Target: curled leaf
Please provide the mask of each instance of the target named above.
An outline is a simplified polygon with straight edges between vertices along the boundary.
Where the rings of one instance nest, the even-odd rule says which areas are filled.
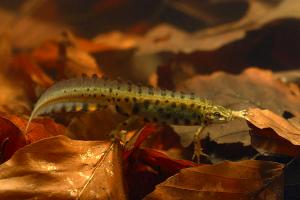
[[[262,110],[257,108],[253,108],[248,110],[248,114],[247,119],[252,125],[252,129],[251,134],[253,139],[252,144],[258,149],[265,152],[274,153],[287,154],[285,155],[295,156],[299,154],[300,150],[300,126],[295,123],[294,124],[272,112],[268,110]]]

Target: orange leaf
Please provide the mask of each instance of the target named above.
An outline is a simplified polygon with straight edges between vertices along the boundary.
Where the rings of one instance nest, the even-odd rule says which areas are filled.
[[[283,165],[277,163],[266,161],[246,160],[248,161],[234,162],[225,162],[218,164],[209,166],[208,165],[184,169],[179,173],[173,176],[157,186],[154,192],[150,193],[145,199],[147,200],[152,199],[162,199],[166,200],[170,199],[174,200],[179,199],[191,200],[195,199],[199,200],[203,199],[204,200],[226,199],[235,200],[241,199],[246,200],[254,199],[258,200],[267,199],[283,199],[283,177],[282,175]]]
[[[120,165],[120,149],[116,143],[95,141],[77,141],[69,139],[63,136],[48,138],[27,146],[20,150],[8,161],[0,166],[0,181],[1,185],[0,190],[0,195],[2,199],[22,199],[26,198],[43,199],[109,199],[125,199],[125,193],[123,188],[122,171]]]
[[[5,118],[9,120],[19,128],[25,136],[26,138],[27,143],[31,143],[51,136],[62,135],[65,133],[65,127],[61,125],[56,123],[51,119],[48,118],[34,119],[29,126],[29,127],[26,133],[25,128],[28,120],[26,120],[22,118],[15,115],[6,115]]]
[[[295,124],[293,124],[285,119],[268,110],[264,110],[253,108],[248,110],[249,115],[247,116],[247,120],[254,125],[253,130],[251,134],[253,138],[252,143],[256,148],[261,149],[270,153],[277,153],[286,154],[291,156],[295,156],[299,154],[300,148],[300,127]]]
[[[15,126],[12,122],[7,119],[0,117],[0,163],[7,160],[13,155],[15,151],[22,147],[26,145],[26,140],[20,129]]]

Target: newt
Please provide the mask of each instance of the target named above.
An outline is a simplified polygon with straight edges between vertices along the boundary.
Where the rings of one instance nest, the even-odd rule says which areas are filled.
[[[35,105],[28,122],[26,131],[31,121],[36,116],[57,112],[86,111],[93,111],[102,109],[108,106],[113,106],[117,112],[127,117],[129,121],[136,118],[144,120],[145,123],[150,122],[173,125],[183,125],[187,126],[191,125],[200,127],[195,135],[194,140],[195,152],[193,156],[199,159],[201,152],[200,139],[200,135],[203,128],[211,124],[218,123],[225,123],[237,118],[245,118],[247,113],[246,110],[234,111],[219,105],[215,105],[211,101],[201,98],[193,93],[186,93],[138,85],[118,80],[108,80],[95,76],[87,77],[75,78],[58,82],[46,90],[40,97]]]

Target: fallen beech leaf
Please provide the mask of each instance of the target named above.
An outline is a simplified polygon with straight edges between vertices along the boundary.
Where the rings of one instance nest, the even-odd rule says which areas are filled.
[[[141,144],[145,141],[147,137],[154,133],[157,129],[158,127],[151,123],[144,125],[137,134],[133,135],[132,137],[128,139],[128,141],[125,146],[126,150],[128,150],[124,153],[123,157],[126,159],[129,156],[137,149],[141,146]]]
[[[40,47],[35,48],[32,53],[32,57],[38,62],[43,64],[48,63],[56,64],[54,63],[57,62],[57,61],[59,57],[59,51],[58,42],[54,41],[47,41],[43,43],[39,46]]]
[[[57,24],[42,22],[33,18],[29,16],[19,16],[15,13],[9,12],[0,8],[0,19],[1,24],[0,29],[1,32],[8,32],[11,36],[12,46],[19,48],[29,48],[34,47],[38,45],[44,41],[48,39],[57,39],[60,34],[62,30],[66,29],[68,27]],[[18,20],[18,23],[14,20]],[[16,18],[21,17],[18,19]],[[10,28],[13,27],[13,29]]]
[[[26,140],[24,134],[22,134],[21,130],[17,127],[10,121],[9,120],[2,117],[0,117],[0,164],[5,161],[9,159],[14,153],[16,151],[20,148],[26,145]]]
[[[300,149],[300,129],[299,124],[294,124],[268,110],[264,110],[253,108],[248,110],[248,114],[247,119],[250,123],[254,125],[253,130],[251,134],[253,137],[252,144],[259,150],[264,152],[286,154],[291,156],[295,156],[299,155]]]
[[[102,47],[107,47],[106,50],[128,49],[135,48],[137,44],[137,43],[140,39],[138,36],[134,35],[127,35],[123,34],[120,32],[115,31],[113,32],[107,33],[99,35],[95,38],[93,39],[93,43],[90,44],[94,44],[94,46],[98,45],[98,46],[102,45]],[[91,48],[93,45],[90,45],[90,47],[92,52],[96,50],[98,52],[97,48]],[[80,43],[82,47],[83,45],[84,47],[84,43]]]
[[[181,169],[189,167],[197,166],[199,164],[196,164],[192,162],[187,160],[183,160],[173,159],[169,157],[165,154],[150,148],[142,148],[144,149],[139,149],[135,152],[133,153],[137,153],[140,161],[149,165],[155,169],[159,168],[160,172],[167,176],[168,176],[172,175],[176,173]]]
[[[92,40],[89,40],[75,36],[72,36],[72,41],[78,49],[84,52],[89,53],[97,53],[105,51],[120,50],[124,50],[136,47],[136,40],[139,40],[138,36],[126,36],[119,32],[110,32],[112,33],[107,33],[99,35]],[[59,56],[59,45],[57,41],[46,41],[38,48],[33,51],[33,55],[38,61],[43,63],[47,62],[51,63],[58,60]],[[89,61],[92,65],[93,65],[93,61]]]
[[[243,38],[246,34],[247,31],[257,29],[270,22],[285,18],[293,18],[300,19],[300,2],[296,0],[287,0],[273,3],[257,0],[253,0],[249,2],[249,9],[242,19],[236,22],[228,23],[218,26],[202,30],[191,34],[176,28],[170,25],[163,24],[153,28],[152,30],[148,32],[144,38],[142,38],[138,44],[138,54],[149,54],[161,52],[179,52],[190,53],[199,50],[208,51],[215,50],[227,44]]]
[[[22,199],[26,198],[47,199],[126,199],[123,184],[120,158],[120,149],[117,143],[107,142],[79,141],[71,140],[61,135],[56,137],[48,138],[27,146],[20,150],[8,161],[0,166],[0,196],[4,199]]]
[[[296,70],[289,70],[278,72],[274,75],[278,78],[278,79],[285,83],[296,83],[294,84],[300,85],[300,70],[298,69],[294,69]]]
[[[69,77],[76,76],[80,76],[84,73],[88,75],[88,76],[92,76],[93,74],[97,74],[98,76],[102,76],[102,73],[96,61],[91,55],[84,51],[78,48],[74,47],[70,47],[66,49],[66,70],[65,74]]]
[[[1,85],[1,91],[3,91],[0,100],[1,105],[1,109],[3,112],[20,114],[21,113],[28,113],[30,104],[29,100],[36,100],[36,92],[37,86],[44,88],[50,86],[53,82],[35,63],[28,54],[20,54],[12,57],[4,58],[4,56],[8,56],[8,48],[6,43],[5,45],[5,38],[1,37],[0,46],[1,48],[0,59],[3,66],[1,64],[1,75],[0,79]],[[10,40],[7,37],[6,40]]]
[[[118,124],[122,122],[125,118],[122,116],[114,112],[113,113],[111,109],[104,109],[99,111],[88,113],[79,113],[74,116],[76,117],[73,117],[68,125],[66,135],[71,138],[73,139],[88,140],[106,140],[111,138],[111,134],[110,136],[111,131],[115,129]]]
[[[259,200],[268,199],[283,199],[283,165],[277,163],[265,161],[246,160],[248,161],[234,162],[224,162],[219,164],[208,166],[208,165],[184,169],[179,173],[171,177],[164,182],[158,185],[155,190],[143,199],[162,199],[166,200],[171,199],[187,199],[185,200],[200,199],[207,200],[214,199],[227,199],[236,200],[241,199],[245,200],[255,199]]]
[[[25,132],[25,128],[27,124],[28,120],[25,119],[15,115],[5,115],[3,117],[9,120],[17,127],[21,130],[24,135],[25,135],[27,144],[29,144],[42,139],[49,137],[58,135],[62,135],[64,134],[66,130],[64,126],[56,123],[51,119],[47,118],[35,119],[31,122],[27,131],[28,132]]]
[[[15,56],[12,61],[11,66],[15,71],[14,75],[16,76],[17,74],[18,73],[24,76],[24,75],[29,76],[32,81],[36,83],[40,86],[45,87],[49,87],[53,84],[53,80],[34,62],[33,58],[29,55],[24,54],[20,54],[20,55]],[[22,78],[26,80],[23,76]]]
[[[0,99],[0,110],[1,112],[14,113],[29,113],[30,107],[30,103],[28,97],[24,88],[14,80],[10,79],[6,74],[2,73],[0,73],[0,88],[1,92]]]
[[[241,74],[237,75],[228,74],[224,72],[216,72],[210,75],[200,75],[193,78],[189,79],[183,83],[178,85],[176,89],[187,91],[192,91],[204,98],[210,99],[214,102],[234,109],[245,109],[252,106],[265,108],[274,111],[275,113],[282,114],[287,111],[296,116],[300,115],[300,90],[295,84],[286,84],[278,80],[270,70],[265,70],[253,67],[245,69]]]
[[[145,148],[147,149],[142,149],[138,148],[129,154],[125,151],[123,155],[131,155],[125,159],[127,160],[125,170],[126,168],[126,173],[129,190],[129,199],[140,199],[150,192],[153,191],[156,184],[160,183],[170,176],[175,174],[181,169],[189,167],[198,165],[190,161],[184,160],[179,160],[173,159],[164,154],[153,149]]]
[[[210,75],[200,75],[190,79],[181,84],[179,84],[177,88],[184,91],[190,91],[194,92],[200,96],[211,100],[215,103],[235,110],[246,109],[250,107],[256,107],[265,108],[273,111],[278,114],[282,114],[287,111],[295,116],[299,116],[300,112],[300,90],[296,85],[283,83],[276,78],[271,71],[263,70],[256,68],[248,68],[239,75],[234,75],[221,72],[216,72]],[[226,124],[214,124],[207,127],[204,131],[203,136],[208,135],[218,143],[238,143],[240,142],[245,145],[251,144],[249,133],[249,128],[244,120],[227,122]],[[191,136],[181,134],[180,136],[183,137],[192,138]]]
[[[103,75],[94,57],[89,54],[89,52],[82,48],[80,45],[83,39],[79,39],[74,36],[69,32],[65,32],[62,36],[61,40],[45,42],[41,47],[37,49],[32,52],[32,56],[36,59],[37,62],[48,68],[56,68],[57,71],[61,73],[60,76],[63,77],[76,77],[80,76],[84,74],[91,76],[95,74],[101,77]]]
[[[262,110],[254,108],[248,110],[249,113],[246,119],[257,127],[261,129],[266,128],[271,128],[281,137],[286,139],[295,145],[300,145],[300,127],[297,127],[290,123],[288,121],[281,117],[268,110]]]

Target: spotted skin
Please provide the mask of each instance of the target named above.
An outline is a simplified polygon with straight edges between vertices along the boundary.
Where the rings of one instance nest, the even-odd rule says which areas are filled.
[[[236,118],[244,118],[247,111],[233,111],[218,105],[215,105],[210,101],[201,98],[193,93],[189,94],[185,93],[142,86],[124,82],[117,80],[110,80],[102,79],[94,76],[91,78],[85,77],[66,80],[58,82],[48,89],[38,100],[30,117],[26,130],[32,119],[37,116],[55,112],[88,111],[93,111],[102,109],[108,106],[114,106],[117,112],[127,117],[138,117],[142,119],[146,122],[153,122],[174,125],[198,125],[202,127],[215,123],[224,123]]]
[[[213,104],[209,100],[202,99],[194,94],[188,94],[181,92],[177,92],[136,85],[130,83],[126,83],[116,80],[106,80],[96,77],[90,78],[86,77],[81,78],[65,80],[57,83],[48,89],[40,98],[36,104],[31,116],[31,118],[48,113],[64,111],[68,112],[73,111],[95,111],[111,105],[115,106],[117,112],[128,117],[134,115],[141,116],[145,121],[179,125],[206,125],[214,123],[220,123],[229,121],[236,117],[243,117],[243,111],[235,111]]]

